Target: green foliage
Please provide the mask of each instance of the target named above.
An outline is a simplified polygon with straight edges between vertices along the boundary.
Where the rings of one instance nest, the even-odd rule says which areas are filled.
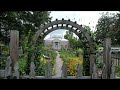
[[[69,40],[69,42],[70,48],[77,49],[77,48],[81,48],[81,42],[78,38],[73,36],[73,32],[67,31],[66,30],[66,35],[65,33],[64,38]]]
[[[0,41],[5,42],[7,45],[9,42],[9,36],[10,36],[9,34],[10,30],[17,30],[19,31],[20,39],[20,44],[22,44],[22,39],[23,41],[25,37],[29,36],[28,38],[28,42],[29,44],[31,40],[36,31],[44,24],[51,20],[51,17],[49,17],[50,13],[49,11],[3,11],[5,12],[1,11],[0,14],[1,23],[0,32]]]
[[[35,67],[36,65],[35,71],[37,76],[45,76],[45,69],[46,61],[43,57],[39,57],[39,60],[35,60]]]
[[[83,50],[80,48],[76,50],[77,55],[78,54],[82,54],[81,55],[83,54]]]
[[[78,48],[80,49],[74,50],[70,51],[72,50],[66,50],[64,49],[60,51],[60,56],[64,62],[66,65],[67,63],[67,72],[69,76],[75,76],[77,72],[77,66],[79,62],[82,66],[83,60],[82,49]],[[80,54],[78,57],[76,54],[76,53]]]
[[[98,44],[102,44],[102,43],[104,39],[104,38],[109,37],[110,37],[112,41],[112,45],[116,45],[114,46],[119,45],[120,45],[119,41],[120,43],[120,29],[119,31],[120,27],[119,28],[120,24],[120,13],[119,13],[112,15],[108,13],[107,13],[105,14],[104,14],[99,18],[98,23],[96,26],[96,30],[97,29],[95,33],[95,37],[96,41]]]
[[[52,50],[51,54],[50,58],[51,56],[51,61],[52,67],[54,67],[57,54],[54,50],[53,52]]]
[[[10,54],[9,46],[8,45],[4,45],[2,46],[1,44],[0,49],[1,49],[0,52],[0,69],[5,69],[6,64],[6,60],[7,58]]]
[[[115,72],[118,77],[120,77],[120,66],[116,66],[115,68]]]
[[[10,30],[18,30],[19,32],[19,45],[22,46],[23,50],[23,54],[26,55],[27,55],[27,72],[25,73],[29,74],[29,70],[31,58],[32,54],[35,52],[35,48],[30,43],[36,31],[44,24],[51,20],[51,17],[49,17],[50,12],[48,11],[3,11],[5,12],[1,11],[0,12],[0,21],[1,19],[0,26],[1,24],[0,31],[0,42],[2,42],[5,46],[8,45],[9,45],[10,37],[9,32],[10,34]],[[4,54],[2,54],[2,59],[3,61],[6,60],[7,56],[6,55],[4,60],[3,56],[4,58]],[[3,63],[2,61],[2,65],[4,65]],[[4,66],[1,67],[4,68]],[[3,52],[5,51],[4,49]]]
[[[55,61],[57,54],[55,51],[50,50],[50,47],[45,47],[42,45],[39,46],[37,46],[37,50],[39,51],[36,51],[40,54],[36,54],[35,62],[36,70],[35,68],[36,74],[37,75],[45,76],[43,75],[45,75],[45,71],[46,59],[42,57],[44,56],[42,55],[46,55],[49,56],[51,61],[53,73],[52,71],[53,76],[55,73],[54,67],[55,63]]]
[[[68,31],[67,33],[66,31],[66,35],[64,37],[69,40],[70,47],[73,49],[84,48],[85,46],[84,41],[83,43],[83,38],[78,37],[80,38],[78,38],[74,37],[72,32]],[[84,31],[88,33],[89,36],[90,34],[90,37],[93,41],[95,48],[97,47],[97,44],[94,43],[95,39],[94,31],[93,33],[91,29],[89,26],[84,25],[83,28],[86,30]],[[83,64],[84,73],[85,75],[89,75],[89,71],[90,63],[89,59],[84,59],[84,63],[83,61],[84,65]],[[84,51],[89,52],[87,51],[89,50],[85,51],[87,50],[85,48],[82,52],[82,50],[78,50],[74,53],[77,55],[74,55],[78,57],[80,56],[78,55],[83,54],[84,57],[85,53],[83,53],[83,51],[86,52]],[[83,34],[84,36],[84,33]],[[80,54],[79,53],[80,51]]]
[[[19,64],[19,69],[20,75],[26,75],[27,65],[27,58],[25,57],[21,57],[18,62]]]

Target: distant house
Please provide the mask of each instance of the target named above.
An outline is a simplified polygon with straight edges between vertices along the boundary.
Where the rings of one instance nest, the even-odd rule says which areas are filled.
[[[69,45],[69,41],[67,39],[63,39],[65,38],[61,36],[63,35],[57,34],[50,36],[50,38],[46,39],[44,39],[44,43],[47,48],[48,46],[55,50],[59,50],[63,48],[68,49]]]

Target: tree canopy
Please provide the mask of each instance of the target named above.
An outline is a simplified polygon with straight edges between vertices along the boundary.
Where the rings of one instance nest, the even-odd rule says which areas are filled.
[[[75,49],[80,48],[82,48],[82,43],[80,39],[80,38],[74,36],[73,32],[69,31],[66,31],[66,35],[65,33],[64,38],[69,40],[69,44],[71,48]],[[90,27],[85,25],[84,26],[84,27],[88,33],[92,35],[93,37],[93,34]]]
[[[1,25],[0,30],[0,40],[5,41],[7,42],[9,37],[9,34],[10,30],[18,30],[20,34],[20,40],[23,37],[25,37],[29,35],[29,33],[31,37],[40,27],[41,26],[51,20],[51,17],[49,17],[50,12],[46,11],[10,11],[2,12],[1,10],[0,15],[0,27]]]
[[[100,17],[96,26],[95,38],[97,43],[99,44],[102,43],[104,38],[109,37],[110,37],[112,41],[112,45],[116,46],[114,45],[120,45],[120,11],[119,13],[111,15],[112,14],[106,13],[104,14]]]
[[[79,39],[80,38],[75,37],[73,34],[73,32],[67,31],[66,30],[66,35],[65,33],[64,38],[69,40],[69,42],[70,48],[77,49],[77,48],[81,48],[81,43]]]

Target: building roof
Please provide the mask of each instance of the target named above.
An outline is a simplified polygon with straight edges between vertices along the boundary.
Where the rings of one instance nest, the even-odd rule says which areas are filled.
[[[54,38],[48,38],[50,39],[45,39],[45,41],[52,41],[56,39]],[[58,39],[61,41],[69,41],[66,39]]]
[[[49,37],[51,38],[58,38],[62,39],[64,37],[60,34],[54,34]]]
[[[52,41],[56,39],[59,39],[61,41],[69,41],[66,39],[64,39],[63,35],[59,34],[53,34],[55,35],[51,35],[50,38],[46,39],[43,40],[48,41]]]

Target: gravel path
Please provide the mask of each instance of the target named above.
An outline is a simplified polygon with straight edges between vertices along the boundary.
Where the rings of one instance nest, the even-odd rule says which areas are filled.
[[[62,70],[61,70],[63,62],[60,57],[60,56],[59,52],[55,51],[57,52],[56,63],[55,67],[56,73],[56,77],[61,77]]]

